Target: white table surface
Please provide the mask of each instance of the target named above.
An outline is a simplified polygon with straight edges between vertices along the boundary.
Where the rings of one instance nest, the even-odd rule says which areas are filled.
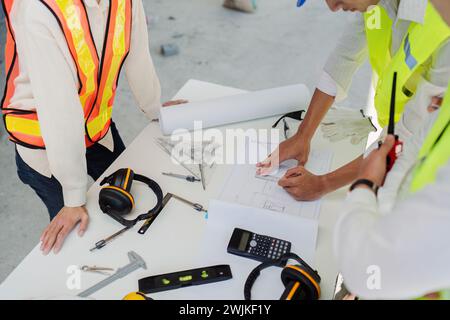
[[[99,186],[98,181],[89,189],[87,206],[90,216],[90,224],[83,238],[79,238],[73,231],[66,240],[62,250],[57,256],[52,253],[43,257],[38,244],[0,286],[0,299],[41,299],[65,296],[73,296],[104,278],[99,274],[81,273],[81,289],[68,289],[67,282],[70,276],[67,271],[70,266],[92,265],[114,267],[120,267],[128,263],[127,251],[133,250],[143,257],[147,264],[147,270],[140,269],[99,291],[91,297],[98,299],[120,299],[129,292],[138,291],[138,279],[151,275],[199,267],[203,267],[201,262],[193,261],[201,241],[201,235],[207,224],[207,220],[178,201],[170,201],[168,205],[144,236],[138,234],[137,230],[141,224],[122,235],[104,248],[93,252],[88,251],[96,242],[120,229],[121,225],[101,212],[98,203]],[[173,163],[168,156],[152,141],[161,135],[158,123],[151,123],[144,129],[105,173],[105,177],[120,168],[129,167],[136,172],[154,179],[160,184],[164,192],[171,192],[208,206],[208,200],[218,196],[229,168],[228,166],[217,166],[205,192],[199,183],[194,184],[161,175],[161,172],[186,172],[182,167]],[[332,298],[337,269],[332,250],[333,227],[341,211],[346,190],[341,189],[325,197],[321,209],[316,253],[314,265],[321,276],[322,299]],[[245,92],[241,90],[190,79],[174,98],[180,98],[197,101]],[[317,134],[313,140],[312,147],[318,149],[328,149],[334,152],[332,168],[336,168],[358,156],[364,149],[365,141],[356,146],[344,141],[332,144]],[[155,199],[146,186],[135,181],[132,192],[136,200],[136,208],[140,214],[153,206]],[[182,289],[151,295],[155,299],[188,298],[208,299],[207,294],[198,296],[184,295]],[[237,127],[242,128],[269,128],[275,118],[271,118],[226,126],[220,129]],[[220,289],[222,284],[212,284],[208,290]],[[243,293],[237,293],[236,299],[243,299]],[[277,298],[281,293],[275,292],[272,298]]]

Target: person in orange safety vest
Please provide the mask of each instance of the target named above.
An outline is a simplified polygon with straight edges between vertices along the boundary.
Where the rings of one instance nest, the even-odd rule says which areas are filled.
[[[112,114],[121,70],[125,71],[129,85],[141,109],[149,119],[156,118],[160,107],[161,88],[149,51],[147,25],[142,0],[43,0],[35,1],[13,0],[0,0],[4,13],[7,32],[5,53],[6,87],[0,104],[6,130],[11,141],[15,143],[17,169],[20,180],[31,187],[47,207],[51,220],[41,237],[41,248],[45,254],[59,251],[66,237],[75,226],[79,224],[78,232],[81,237],[88,226],[88,213],[85,207],[88,175],[96,180],[126,148],[112,119]],[[178,104],[184,101],[174,101],[166,105]]]

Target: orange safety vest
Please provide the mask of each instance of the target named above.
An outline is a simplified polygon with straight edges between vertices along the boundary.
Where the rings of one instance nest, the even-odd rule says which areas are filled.
[[[110,0],[109,12],[104,41],[103,55],[99,57],[92,35],[86,10],[82,0],[39,0],[56,18],[66,39],[68,47],[76,67],[79,83],[79,96],[84,115],[85,125],[85,138],[87,147],[102,139],[108,131],[110,126],[113,105],[120,71],[130,49],[132,0]],[[21,110],[11,105],[11,99],[14,95],[15,89],[15,80],[18,76],[20,71],[19,57],[17,53],[14,33],[10,21],[10,14],[15,0],[1,0],[6,18],[7,34],[5,54],[6,80],[6,86],[4,95],[0,105],[4,119],[5,126],[11,140],[16,143],[31,148],[45,149],[45,143],[41,135],[38,118],[36,110]]]

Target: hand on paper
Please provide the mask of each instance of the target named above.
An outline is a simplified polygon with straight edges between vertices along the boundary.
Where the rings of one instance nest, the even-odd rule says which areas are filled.
[[[292,196],[299,201],[311,201],[320,198],[327,193],[325,181],[323,176],[314,175],[302,166],[298,166],[287,171],[284,177],[279,180],[278,184],[282,187]]]
[[[189,102],[188,100],[180,99],[178,100],[174,100],[168,101],[162,104],[163,107],[167,107],[177,105],[184,104]]]
[[[41,244],[40,248],[44,255],[46,255],[53,249],[55,254],[59,252],[65,239],[75,226],[80,222],[80,225],[78,229],[78,234],[81,238],[87,228],[89,219],[87,211],[84,206],[81,207],[63,207],[60,211],[44,231],[40,238]]]
[[[368,157],[364,159],[360,167],[358,179],[367,179],[373,182],[378,186],[383,186],[386,175],[387,155],[394,145],[395,139],[393,135],[388,135],[383,143],[379,149],[376,149],[370,153]]]
[[[267,175],[271,173],[274,169],[278,168],[279,164],[287,160],[294,159],[298,160],[298,165],[303,166],[307,161],[309,156],[310,150],[310,142],[298,135],[296,135],[282,142],[275,151],[270,154],[267,159],[261,162],[257,163],[257,175]]]

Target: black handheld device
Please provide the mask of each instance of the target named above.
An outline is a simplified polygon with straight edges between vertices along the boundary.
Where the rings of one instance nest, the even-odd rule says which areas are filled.
[[[395,111],[397,80],[397,72],[394,72],[393,79],[391,95],[390,108],[390,115],[389,120],[388,129],[387,133],[395,136],[395,143],[393,147],[390,151],[387,157],[387,172],[389,172],[392,168],[403,148],[403,142],[400,140],[398,135],[395,135]]]
[[[231,270],[229,265],[217,265],[208,267],[188,270],[152,276],[145,278],[139,280],[139,291],[143,293],[153,293],[181,288],[194,285],[199,285],[223,281],[228,280],[232,278]]]
[[[233,254],[264,262],[278,259],[285,254],[290,252],[291,247],[291,243],[287,241],[263,235],[260,235],[243,229],[235,228],[228,245],[227,252]]]

